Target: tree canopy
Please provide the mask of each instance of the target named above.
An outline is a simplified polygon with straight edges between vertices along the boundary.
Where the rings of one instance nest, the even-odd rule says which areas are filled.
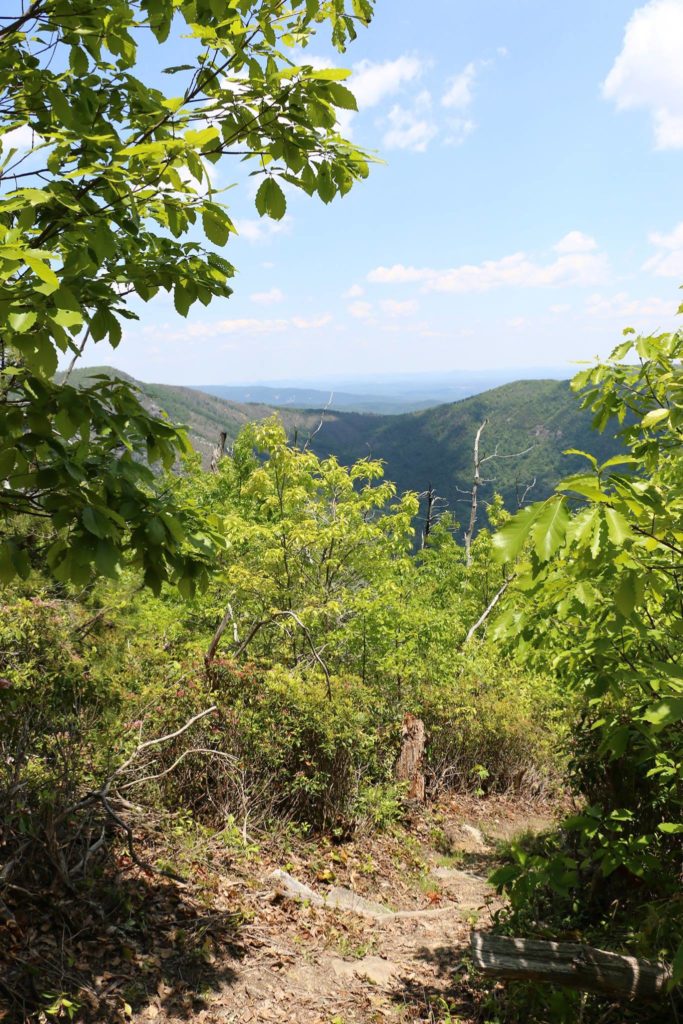
[[[137,316],[127,303],[129,295],[148,303],[162,290],[172,293],[176,310],[185,317],[193,305],[229,295],[234,268],[221,252],[236,228],[212,183],[211,166],[229,158],[244,161],[261,180],[255,198],[258,214],[281,220],[286,211],[286,188],[298,188],[328,203],[368,174],[368,157],[337,133],[337,111],[356,108],[355,98],[343,82],[350,72],[306,64],[305,49],[315,33],[327,29],[340,52],[372,16],[373,0],[107,0],[95,8],[78,0],[35,0],[25,11],[0,18],[0,469],[6,485],[0,492],[0,576],[28,573],[29,556],[15,515],[48,519],[48,560],[57,577],[83,583],[92,569],[112,573],[123,557],[125,543],[155,589],[167,578],[201,581],[209,539],[157,487],[148,463],[169,467],[188,445],[180,430],[147,414],[128,385],[101,380],[77,392],[67,381],[54,381],[60,355],[76,359],[88,341],[119,345],[125,322]],[[141,39],[161,48],[181,34],[186,63],[165,68],[169,89],[150,86],[141,67]]]

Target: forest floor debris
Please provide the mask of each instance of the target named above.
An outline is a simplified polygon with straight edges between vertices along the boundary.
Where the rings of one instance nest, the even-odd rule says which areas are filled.
[[[477,991],[472,983],[467,950],[471,926],[484,926],[499,903],[485,878],[496,862],[495,840],[550,825],[549,809],[501,798],[485,800],[457,797],[415,814],[402,828],[340,842],[334,836],[307,840],[290,836],[256,845],[239,854],[211,839],[203,851],[177,848],[174,855],[191,881],[187,886],[144,873],[124,856],[117,858],[115,874],[92,880],[92,900],[82,893],[38,900],[16,891],[11,909],[15,918],[0,923],[3,936],[0,970],[0,1020],[13,1024],[39,1001],[45,1009],[31,1020],[67,1020],[71,1011],[76,1021],[229,1024],[276,1021],[285,1024],[411,1024],[477,1020]],[[146,838],[145,856],[152,861],[170,855],[158,833]],[[299,901],[289,898],[280,884],[283,877],[296,879],[302,885]]]

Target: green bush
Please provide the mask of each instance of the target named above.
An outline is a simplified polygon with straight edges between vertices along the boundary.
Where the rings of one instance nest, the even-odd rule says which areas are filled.
[[[526,671],[482,648],[461,659],[457,673],[449,679],[420,686],[417,696],[418,711],[425,723],[428,736],[428,763],[433,791],[442,789],[471,790],[488,793],[514,791],[547,796],[558,790],[565,758],[568,722],[561,696],[546,677]]]

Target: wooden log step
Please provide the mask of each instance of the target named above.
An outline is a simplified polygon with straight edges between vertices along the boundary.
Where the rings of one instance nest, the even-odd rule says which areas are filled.
[[[631,999],[655,998],[663,994],[672,973],[667,964],[617,954],[578,943],[508,937],[474,931],[471,938],[471,947],[475,965],[485,975],[510,980],[525,980],[551,983],[584,991]]]

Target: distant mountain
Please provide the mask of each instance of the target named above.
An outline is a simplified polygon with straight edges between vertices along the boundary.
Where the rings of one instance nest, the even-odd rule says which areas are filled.
[[[439,399],[431,398],[422,398],[416,399],[401,395],[393,396],[369,394],[357,394],[331,389],[327,391],[315,388],[281,387],[260,385],[246,386],[216,385],[198,385],[196,390],[218,397],[242,403],[257,403],[279,408],[328,408],[340,411],[371,412],[386,414],[395,414],[423,409],[439,404]]]
[[[312,381],[305,385],[287,381],[265,382],[246,385],[198,385],[197,389],[209,394],[241,403],[259,403],[277,407],[302,408],[327,408],[338,411],[369,412],[389,415],[421,410],[467,398],[518,380],[514,370],[502,369],[485,371],[452,371],[436,376],[426,373],[397,375],[389,374],[383,377],[353,378],[324,381]],[[564,379],[572,374],[570,368],[534,368],[529,369],[527,379]]]
[[[539,500],[551,493],[558,480],[586,463],[578,456],[563,456],[564,449],[574,448],[591,452],[602,460],[620,450],[619,442],[608,432],[600,436],[591,429],[591,415],[581,409],[567,382],[548,380],[528,380],[507,384],[463,400],[415,412],[391,415],[312,409],[275,408],[267,404],[230,401],[192,388],[136,382],[147,408],[156,412],[162,410],[175,422],[185,424],[196,448],[207,462],[221,429],[233,440],[246,422],[263,419],[277,411],[290,436],[300,444],[310,438],[310,447],[320,456],[334,455],[345,465],[365,456],[384,460],[386,476],[396,483],[399,491],[423,491],[431,483],[459,519],[462,497],[458,490],[471,487],[473,442],[479,424],[488,419],[482,438],[483,453],[502,456],[486,463],[484,497],[500,490],[509,507],[516,507],[517,495],[535,480],[530,496]],[[107,366],[74,371],[71,378],[73,383],[85,382],[98,372],[133,380]]]

